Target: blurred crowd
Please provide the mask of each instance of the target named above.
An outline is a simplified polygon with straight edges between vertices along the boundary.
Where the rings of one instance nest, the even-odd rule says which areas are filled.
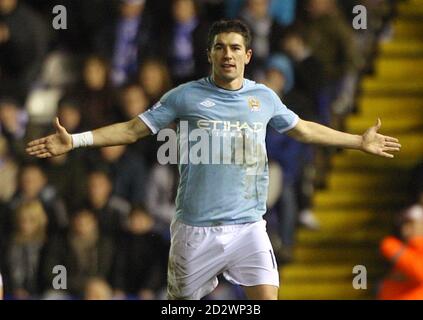
[[[159,146],[154,135],[129,146],[76,150],[71,153],[41,161],[28,157],[24,151],[27,142],[53,131],[52,122],[56,115],[69,133],[81,132],[116,122],[129,120],[148,109],[168,90],[184,82],[207,76],[210,71],[206,53],[208,27],[216,20],[224,18],[240,18],[251,28],[253,57],[246,76],[273,89],[287,106],[306,120],[311,120],[339,129],[343,128],[345,118],[356,111],[355,101],[361,77],[372,72],[378,42],[389,35],[389,22],[395,10],[395,0],[158,0],[0,0],[0,266],[6,297],[13,299],[47,299],[51,298],[108,299],[114,298],[155,299],[165,298],[167,258],[169,243],[169,224],[173,216],[178,173],[176,166],[158,166],[156,155]],[[271,223],[272,241],[280,264],[291,262],[296,228],[299,223],[311,228],[319,228],[313,213],[312,195],[315,188],[324,188],[326,174],[330,168],[330,156],[337,150],[310,147],[269,129],[267,138],[269,163],[275,178],[271,179],[267,218]],[[353,7],[359,3],[367,8],[367,29],[356,30],[352,27]],[[55,290],[52,285],[54,279],[53,266],[64,265],[67,271],[67,290]],[[66,29],[54,29],[52,8],[59,4],[66,8]],[[217,290],[221,297],[228,293]]]

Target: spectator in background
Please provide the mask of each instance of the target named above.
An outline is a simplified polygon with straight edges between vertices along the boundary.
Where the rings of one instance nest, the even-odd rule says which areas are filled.
[[[11,154],[15,157],[20,158],[24,157],[24,139],[26,132],[28,121],[28,116],[27,112],[20,107],[19,103],[15,99],[9,98],[0,99],[0,134],[6,138],[10,147]]]
[[[97,277],[92,277],[87,280],[85,285],[84,292],[84,300],[112,300],[113,298],[113,291],[111,287],[107,281],[101,278]]]
[[[126,121],[135,117],[146,110],[150,105],[150,101],[149,101],[143,88],[139,84],[135,83],[129,83],[121,88],[120,91],[118,106],[119,106],[119,113],[122,121]]]
[[[147,170],[145,162],[141,154],[136,154],[128,150],[126,146],[119,145],[99,149],[99,152],[93,152],[91,159],[93,166],[104,168],[104,171],[108,172],[112,181],[113,190],[113,194],[123,198],[131,204],[139,204],[144,203],[146,190]]]
[[[18,188],[16,192],[9,203],[9,211],[8,226],[13,220],[13,214],[20,205],[29,201],[33,201],[37,200],[41,202],[48,217],[48,234],[50,235],[62,232],[68,225],[68,216],[66,207],[61,197],[57,194],[57,190],[51,185],[48,182],[47,176],[44,170],[36,164],[28,164],[21,166],[18,179]]]
[[[288,56],[281,54],[273,54],[267,61],[265,71],[266,78],[264,82],[274,91],[276,92],[283,102],[292,106],[291,108],[304,117],[308,121],[312,121],[318,116],[314,105],[306,94],[296,86],[296,80],[292,61]]]
[[[8,202],[12,197],[15,192],[17,187],[18,165],[14,159],[10,154],[8,145],[7,141],[4,137],[0,135],[0,205]],[[0,220],[2,221],[3,214],[0,214]],[[0,221],[0,231],[2,229],[2,224]]]
[[[113,86],[119,87],[130,79],[136,74],[139,64],[147,57],[152,56],[158,52],[154,45],[158,42],[153,40],[154,34],[154,29],[152,17],[145,9],[145,0],[120,0],[119,13],[117,19],[108,26],[100,34],[97,40],[97,51],[111,60],[111,79]]]
[[[239,16],[250,28],[252,36],[252,49],[254,53],[254,57],[250,64],[249,71],[253,78],[258,79],[263,74],[259,73],[265,68],[267,58],[275,51],[277,50],[277,36],[281,33],[283,29],[270,14],[270,4],[269,0],[246,0],[245,5]]]
[[[193,0],[173,0],[171,8],[172,16],[172,23],[166,26],[167,29],[163,31],[164,36],[162,48],[163,48],[162,56],[166,57],[167,63],[169,67],[173,82],[176,85],[199,78],[209,73],[209,66],[205,52],[207,51],[207,38],[208,26],[200,16],[200,6]],[[171,48],[169,50],[169,43]]]
[[[79,99],[75,98],[69,97],[64,96],[63,98],[59,100],[57,112],[57,115],[61,121],[61,122],[68,132],[76,132],[82,129],[81,103]]]
[[[389,274],[383,281],[378,294],[378,298],[384,300],[423,300],[423,205],[419,203],[408,208],[401,213],[399,221],[400,237],[392,236],[387,236],[382,240],[380,248],[382,255],[392,264],[392,268]]]
[[[55,265],[62,265],[66,266],[67,272],[67,285],[70,296],[76,298],[83,298],[84,290],[88,280],[92,277],[100,277],[106,279],[110,279],[112,272],[115,254],[115,248],[112,239],[101,233],[98,221],[94,213],[90,210],[84,208],[78,210],[72,215],[70,227],[66,236],[58,237],[49,242],[46,259],[44,272],[51,282],[54,275],[51,271]],[[49,292],[44,293],[48,296]]]
[[[95,213],[96,219],[98,220],[100,232],[106,236],[116,239],[123,233],[127,226],[130,207],[129,203],[124,199],[118,196],[112,194],[113,186],[110,176],[104,170],[94,169],[88,174],[87,183],[88,188],[87,197],[84,203],[88,209]]]
[[[324,125],[330,125],[331,114],[326,102],[321,102],[321,96],[324,92],[326,86],[324,83],[323,65],[314,54],[307,40],[304,28],[300,25],[295,25],[285,29],[283,35],[280,39],[279,46],[281,51],[285,52],[290,56],[294,63],[295,84],[295,88],[303,94],[312,104],[311,111],[313,116],[316,121]],[[318,187],[323,188],[326,184],[326,178],[330,168],[330,160],[331,150],[324,147],[315,147],[316,152],[315,157],[315,171],[314,184]]]
[[[67,208],[70,209],[74,209],[82,204],[86,191],[85,182],[87,174],[83,159],[80,153],[76,153],[72,155],[64,155],[50,159],[43,164],[43,169],[47,176],[49,182],[57,191],[58,196],[64,200]]]
[[[108,61],[98,55],[93,55],[85,58],[82,73],[82,84],[81,86],[71,90],[66,94],[72,97],[78,97],[81,102],[80,107],[82,118],[82,125],[85,127],[98,127],[109,123],[116,117],[113,102],[114,104],[114,92],[108,79],[110,71]]]
[[[333,126],[340,128],[340,125],[338,116],[344,116],[351,111],[353,104],[353,99],[355,92],[355,85],[357,78],[357,71],[359,67],[359,55],[352,29],[346,22],[345,18],[340,12],[335,0],[306,0],[306,7],[307,14],[304,23],[306,35],[309,43],[314,53],[322,64],[324,75],[324,82],[326,86],[321,103],[326,109],[325,113],[337,115],[331,122]]]
[[[285,29],[283,35],[280,37],[279,44],[280,51],[285,52],[292,60],[294,69],[295,85],[295,89],[300,91],[314,104],[311,111],[318,122],[325,125],[329,125],[329,117],[323,114],[323,113],[319,108],[319,96],[324,87],[323,80],[323,72],[321,63],[314,54],[308,43],[303,29],[298,25],[296,25]]]
[[[147,210],[140,206],[136,206],[131,211],[129,218],[129,227],[123,238],[121,239],[117,257],[117,269],[115,277],[115,286],[119,292],[144,300],[158,299],[160,292],[162,295],[166,285],[166,276],[167,256],[169,249],[169,242],[165,241],[155,230],[155,219],[151,216]]]
[[[21,1],[15,0],[0,0],[0,95],[7,93],[12,95],[18,98],[20,103],[24,102],[29,89],[36,79],[41,67],[42,62],[47,52],[48,48],[49,37],[45,23],[36,12]]]
[[[53,158],[43,164],[43,168],[47,175],[49,183],[56,189],[58,194],[65,202],[67,208],[72,210],[80,206],[86,191],[84,180],[86,179],[86,168],[84,154],[79,151],[71,155],[65,155]],[[59,100],[57,114],[66,129],[73,132],[82,128],[81,120],[80,103],[78,99],[66,96]]]
[[[140,66],[138,75],[138,79],[141,86],[145,92],[149,101],[159,101],[160,97],[165,93],[172,88],[172,84],[170,74],[167,65],[163,61],[156,59],[148,59]]]
[[[22,299],[35,298],[42,292],[44,284],[42,276],[42,261],[47,238],[47,229],[48,219],[45,211],[42,205],[39,201],[29,201],[17,207],[14,217],[13,232],[6,250],[6,276],[5,278],[7,291],[14,299]]]
[[[4,244],[6,239],[10,232],[11,231],[7,229],[10,227],[10,220],[11,218],[8,209],[8,204],[12,197],[15,193],[17,188],[18,182],[18,176],[19,166],[17,162],[10,156],[8,148],[7,140],[0,135],[0,256],[3,256]],[[0,271],[2,263],[0,258]]]
[[[143,88],[138,83],[129,83],[121,88],[118,102],[119,112],[121,121],[127,121],[137,116],[147,110],[150,105],[150,103]],[[128,146],[128,151],[132,152],[143,157],[145,160],[146,164],[150,169],[157,161],[157,155],[158,143],[156,137],[150,136],[135,143]]]

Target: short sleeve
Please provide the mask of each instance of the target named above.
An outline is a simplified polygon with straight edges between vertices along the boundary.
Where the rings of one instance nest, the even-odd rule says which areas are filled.
[[[150,109],[146,111],[138,116],[149,128],[154,135],[160,130],[164,128],[178,117],[182,106],[180,101],[182,101],[183,86],[179,86],[171,90],[164,94],[160,100]]]
[[[274,112],[268,124],[280,133],[285,132],[295,127],[299,120],[298,115],[284,105],[278,96],[272,90],[271,92],[272,98],[274,102]]]

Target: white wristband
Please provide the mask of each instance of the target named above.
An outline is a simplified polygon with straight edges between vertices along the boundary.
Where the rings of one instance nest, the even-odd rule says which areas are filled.
[[[73,134],[71,135],[73,147],[73,149],[81,147],[85,147],[93,145],[93,136],[92,131],[89,131],[85,132],[77,134]]]

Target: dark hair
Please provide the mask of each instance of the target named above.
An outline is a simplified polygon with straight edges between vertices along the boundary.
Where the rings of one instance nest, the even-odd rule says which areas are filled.
[[[112,174],[110,169],[103,163],[101,164],[96,164],[92,166],[88,172],[88,177],[92,176],[93,175],[101,175],[105,177],[111,184],[112,182]]]
[[[7,104],[11,104],[17,106],[19,109],[20,107],[20,105],[17,99],[13,97],[9,96],[1,96],[0,99],[0,106],[3,105]]]
[[[249,29],[246,24],[239,20],[220,20],[213,23],[209,31],[208,36],[208,40],[207,47],[210,52],[213,45],[214,40],[215,36],[221,33],[227,33],[232,32],[237,33],[243,36],[245,46],[247,50],[251,48],[251,34]]]
[[[21,162],[18,175],[19,179],[22,177],[24,171],[30,168],[33,168],[37,170],[45,177],[47,177],[46,173],[44,169],[41,164],[37,161],[28,160],[26,161]]]
[[[81,100],[81,99],[75,96],[69,95],[65,95],[59,99],[57,107],[59,108],[57,109],[61,109],[66,106],[67,107],[72,107],[72,108],[80,110]]]

